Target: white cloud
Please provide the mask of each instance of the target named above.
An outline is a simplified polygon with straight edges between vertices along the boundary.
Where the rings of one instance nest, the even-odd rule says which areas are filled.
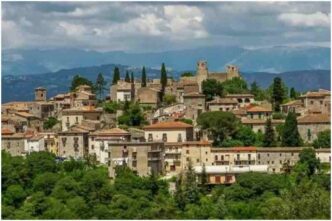
[[[321,12],[316,12],[311,14],[291,13],[285,13],[278,16],[278,19],[288,25],[295,26],[317,27],[330,27],[330,14],[326,14]]]

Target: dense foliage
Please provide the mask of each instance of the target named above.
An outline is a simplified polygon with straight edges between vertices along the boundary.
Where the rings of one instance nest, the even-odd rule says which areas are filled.
[[[79,75],[75,75],[72,80],[71,84],[70,91],[75,91],[78,86],[83,85],[87,85],[91,87],[92,91],[96,90],[95,89],[93,83],[89,80]]]
[[[191,77],[195,75],[191,72],[185,72],[181,74],[181,77]]]
[[[141,87],[146,87],[147,79],[145,66],[144,65],[142,69],[141,82]]]
[[[49,117],[43,124],[43,128],[47,130],[48,129],[52,129],[59,121],[58,122],[57,118],[53,117]]]
[[[317,139],[314,140],[313,144],[314,148],[330,148],[331,146],[331,131],[329,130],[324,130],[326,131],[322,131],[318,133]]]
[[[296,113],[293,112],[289,112],[286,118],[285,123],[283,127],[282,134],[282,138],[281,136],[282,141],[281,145],[283,146],[292,147],[297,147],[302,146],[303,142],[300,135],[298,130],[297,123]]]
[[[145,123],[145,120],[141,106],[137,103],[126,101],[125,101],[123,105],[123,115],[117,118],[118,122],[120,125],[135,126],[140,126]]]
[[[248,89],[247,82],[243,79],[239,77],[236,77],[228,80],[227,80],[224,82],[222,84],[223,87],[225,92],[229,94],[242,94],[251,92]]]
[[[139,177],[126,167],[117,167],[115,180],[111,181],[108,177],[106,168],[81,161],[70,160],[62,162],[56,160],[55,156],[50,153],[44,152],[32,153],[25,158],[21,157],[13,157],[6,153],[2,152],[2,219],[9,219],[330,219],[330,176],[318,173],[313,175],[308,168],[316,168],[317,163],[309,150],[300,156],[301,160],[290,174],[274,174],[246,173],[238,176],[236,184],[228,186],[222,185],[208,188],[200,184],[205,182],[206,176],[196,179],[191,165],[185,173],[177,178],[175,192],[169,191],[169,183],[153,175],[146,177]]]
[[[167,105],[170,105],[176,103],[176,96],[172,94],[165,94],[163,98],[163,102]]]
[[[209,101],[213,100],[215,96],[217,96],[222,97],[224,92],[223,93],[223,88],[222,83],[221,83],[214,79],[207,79],[202,82],[202,91],[205,96],[206,96],[206,100]]]

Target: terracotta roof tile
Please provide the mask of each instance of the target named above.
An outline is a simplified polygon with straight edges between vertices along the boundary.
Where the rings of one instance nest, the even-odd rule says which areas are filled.
[[[1,133],[3,135],[11,135],[15,133],[8,128],[2,128]]]
[[[91,134],[96,135],[105,135],[103,136],[108,135],[129,135],[130,133],[125,130],[118,128],[113,128],[109,129],[105,129],[97,131]]]
[[[180,121],[174,121],[170,122],[161,122],[147,126],[146,125],[143,129],[175,129],[179,129],[192,128],[193,126]]]
[[[253,107],[249,107],[247,110],[247,112],[272,112],[272,110],[273,109],[259,106],[251,106]]]
[[[297,120],[299,124],[314,123],[329,123],[331,122],[330,115],[328,114],[309,114],[298,118]]]

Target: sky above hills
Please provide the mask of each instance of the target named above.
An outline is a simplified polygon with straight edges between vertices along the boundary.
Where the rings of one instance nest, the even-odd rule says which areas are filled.
[[[269,47],[278,45],[299,46],[308,45],[330,47],[330,2],[204,2],[170,3],[164,2],[121,2],[97,2],[93,3],[85,2],[3,2],[2,7],[2,49],[46,49],[69,48],[103,51],[111,51],[118,50],[132,52],[143,52],[177,50],[189,48],[205,47],[215,45],[223,46],[228,45],[249,48]]]

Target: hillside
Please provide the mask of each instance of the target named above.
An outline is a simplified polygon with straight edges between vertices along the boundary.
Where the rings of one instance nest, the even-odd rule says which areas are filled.
[[[215,46],[201,48],[160,52],[132,53],[120,51],[99,52],[74,49],[32,50],[2,50],[2,75],[19,75],[36,74],[52,72],[62,69],[68,69],[78,67],[88,67],[96,65],[111,64],[120,64],[137,67],[141,67],[143,65],[151,67],[160,67],[162,61],[166,63],[167,67],[175,70],[182,71],[193,69],[197,60],[203,59],[208,61],[209,70],[214,71],[223,70],[226,64],[233,63],[239,66],[242,72],[272,72],[276,73],[299,70],[309,70],[330,69],[330,48],[316,47],[287,47],[285,46],[265,48],[251,49],[229,46]]]
[[[99,73],[103,73],[107,82],[111,82],[113,70],[115,66],[119,66],[123,78],[126,70],[133,71],[136,78],[140,78],[141,68],[133,68],[128,66],[122,65],[109,64],[105,65],[68,69],[64,69],[59,71],[42,74],[15,76],[12,75],[2,76],[2,103],[13,101],[26,101],[34,99],[34,87],[42,86],[48,89],[48,98],[59,93],[63,93],[68,91],[70,86],[71,80],[78,73],[83,76],[94,82],[98,74]],[[242,76],[250,83],[255,81],[264,88],[269,86],[275,76],[281,76],[289,87],[295,87],[296,90],[302,91],[321,88],[328,89],[330,88],[330,71],[326,70],[305,70],[303,71],[286,72],[278,74],[273,74],[265,72],[254,72],[242,73]],[[160,74],[159,68],[147,68],[147,74],[148,78],[159,78]],[[173,70],[168,72],[168,75],[178,79],[180,72]]]

